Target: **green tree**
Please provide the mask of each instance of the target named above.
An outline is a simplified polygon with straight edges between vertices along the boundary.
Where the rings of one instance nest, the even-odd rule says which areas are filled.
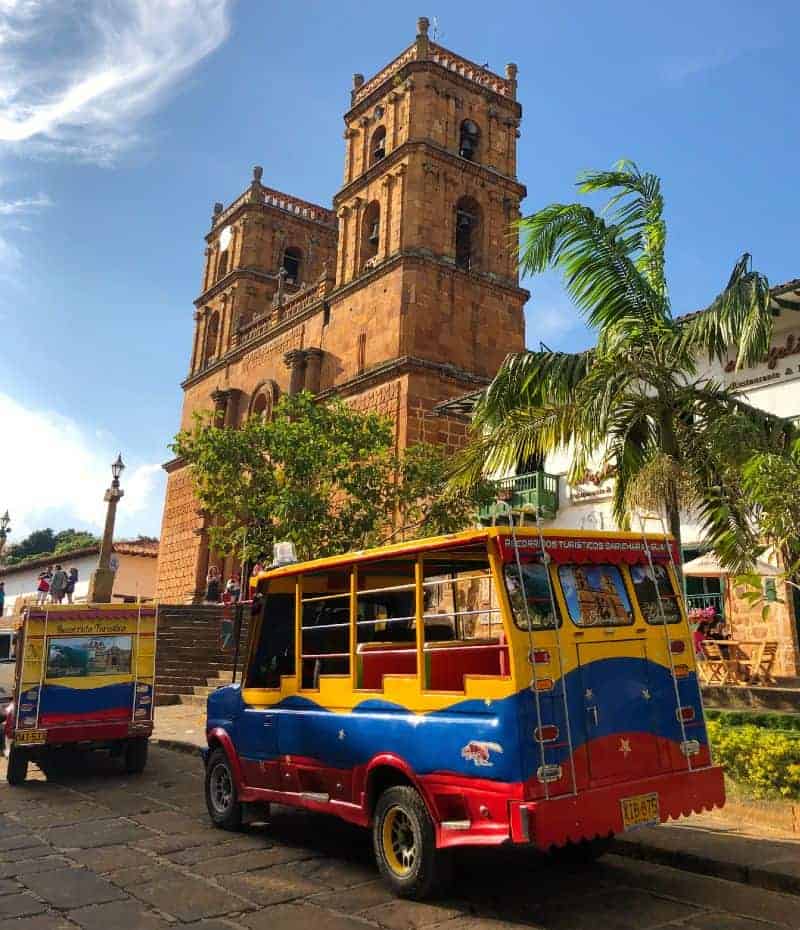
[[[192,430],[178,435],[172,449],[191,466],[194,486],[201,505],[210,517],[209,542],[218,552],[255,559],[269,557],[274,541],[292,540],[303,559],[363,548],[389,540],[460,529],[472,522],[476,505],[487,496],[485,488],[463,492],[446,492],[447,464],[441,451],[430,446],[410,448],[404,456],[395,454],[392,422],[379,415],[354,411],[338,399],[320,403],[307,393],[281,398],[272,421],[250,416],[238,430],[218,426],[209,416],[198,416]]]
[[[55,547],[55,534],[51,528],[34,531],[14,545],[9,547],[7,553],[7,563],[13,564],[33,556],[52,552]]]
[[[615,475],[614,512],[621,525],[627,525],[633,508],[656,505],[680,543],[680,507],[696,506],[709,536],[716,538],[734,524],[747,528],[748,514],[732,490],[724,461],[713,442],[714,425],[723,417],[735,414],[745,420],[752,436],[771,436],[777,420],[751,407],[713,380],[699,374],[699,361],[724,360],[731,346],[737,347],[737,368],[760,360],[768,349],[772,330],[769,286],[765,277],[752,269],[748,253],[739,258],[722,293],[704,311],[682,319],[672,317],[665,273],[666,228],[660,179],[623,160],[611,171],[588,172],[578,179],[580,193],[611,192],[610,200],[600,215],[582,203],[553,204],[520,221],[522,270],[534,274],[553,267],[562,273],[567,292],[597,335],[596,347],[585,352],[528,351],[509,356],[476,407],[473,441],[458,465],[458,481],[464,485],[484,474],[511,470],[518,461],[568,448],[572,454],[570,479],[575,480],[600,456]]]

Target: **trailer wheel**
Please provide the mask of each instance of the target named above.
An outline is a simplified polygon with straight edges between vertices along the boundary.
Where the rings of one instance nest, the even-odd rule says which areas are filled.
[[[227,755],[222,748],[217,748],[211,753],[206,767],[205,788],[206,805],[211,819],[216,827],[228,830],[237,830],[241,827],[243,816],[243,807],[238,798],[235,781]]]
[[[140,774],[144,769],[146,765],[148,754],[148,748],[149,742],[147,737],[136,737],[128,740],[125,746],[125,771],[129,774]]]
[[[7,781],[10,786],[17,786],[22,784],[26,781],[29,761],[28,753],[12,745],[7,752]]]
[[[398,897],[420,900],[431,896],[437,887],[445,883],[449,877],[451,860],[449,854],[436,849],[434,825],[423,799],[414,788],[407,786],[394,786],[383,792],[376,805],[373,827],[373,841],[376,859],[383,878]]]

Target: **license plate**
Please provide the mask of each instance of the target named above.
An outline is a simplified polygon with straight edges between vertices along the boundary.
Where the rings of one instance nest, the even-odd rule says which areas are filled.
[[[623,829],[627,831],[639,827],[660,824],[659,798],[657,792],[639,795],[621,799],[620,802],[622,811]]]
[[[45,744],[47,731],[43,729],[33,729],[31,730],[16,730],[14,736],[14,742],[17,744]]]

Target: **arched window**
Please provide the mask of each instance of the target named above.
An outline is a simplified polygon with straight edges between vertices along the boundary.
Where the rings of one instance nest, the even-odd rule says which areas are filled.
[[[466,270],[475,270],[479,241],[478,236],[480,216],[480,209],[476,201],[470,197],[463,197],[456,203],[455,220],[455,254],[457,267]]]
[[[380,241],[380,207],[378,201],[373,201],[365,208],[362,224],[361,257],[361,268],[371,259],[377,255]]]
[[[468,119],[462,122],[460,127],[459,150],[460,156],[473,162],[477,157],[480,135],[480,130],[476,123]]]
[[[217,267],[217,281],[227,273],[228,267],[228,251],[227,249],[220,252]]]
[[[300,281],[300,276],[302,253],[300,249],[295,247],[289,247],[285,249],[283,256],[282,266],[286,271],[286,284],[298,284]]]
[[[208,364],[217,354],[217,346],[219,334],[219,315],[218,311],[214,311],[208,320],[206,328],[204,348],[204,364]]]
[[[249,416],[258,417],[268,420],[272,419],[274,408],[277,401],[279,392],[277,386],[274,381],[266,381],[256,387],[251,399],[249,409]]]
[[[379,126],[372,135],[370,150],[370,163],[374,164],[385,157],[386,149],[386,130],[385,126]]]

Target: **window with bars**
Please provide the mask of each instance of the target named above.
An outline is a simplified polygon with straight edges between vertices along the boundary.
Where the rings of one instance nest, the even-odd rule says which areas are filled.
[[[350,672],[350,571],[340,571],[335,573],[323,572],[305,575],[301,579],[301,689],[318,689],[321,676],[348,676]]]

